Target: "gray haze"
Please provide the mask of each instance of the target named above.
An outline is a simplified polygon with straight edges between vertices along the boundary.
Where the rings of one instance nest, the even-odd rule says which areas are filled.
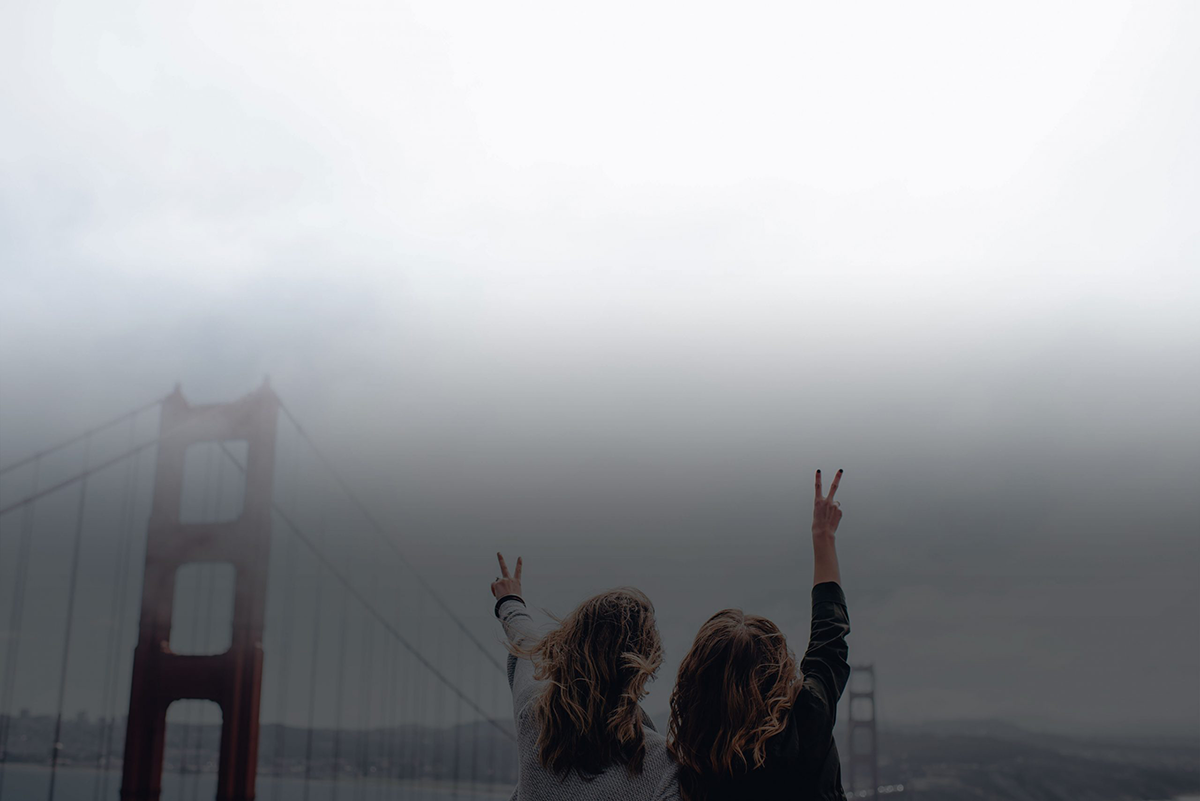
[[[839,548],[853,626],[852,659],[877,663],[884,723],[992,716],[1057,730],[1195,733],[1200,722],[1200,125],[1200,6],[1193,4],[783,5],[740,11],[687,4],[436,3],[7,3],[0,35],[0,464],[182,385],[191,400],[230,400],[270,381],[481,639],[496,640],[489,589],[496,550],[525,557],[528,598],[561,614],[592,590],[634,583],[654,598],[669,657],[647,707],[664,709],[675,669],[699,623],[722,606],[772,615],[803,649],[812,572],[806,534],[812,470],[846,468]],[[28,626],[59,627],[71,506],[45,515]],[[58,634],[23,643],[20,701],[41,711],[54,705]],[[7,625],[16,522],[0,520],[0,625]],[[72,682],[67,712],[100,704],[83,678]],[[388,573],[400,602],[427,609],[400,573]],[[365,539],[346,563],[364,577],[372,563]]]

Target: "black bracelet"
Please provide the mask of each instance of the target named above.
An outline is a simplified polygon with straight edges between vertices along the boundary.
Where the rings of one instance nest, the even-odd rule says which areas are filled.
[[[499,609],[502,604],[509,600],[513,600],[520,601],[524,605],[526,604],[521,596],[513,594],[508,594],[499,598],[496,602],[494,612],[496,617],[499,618]]]

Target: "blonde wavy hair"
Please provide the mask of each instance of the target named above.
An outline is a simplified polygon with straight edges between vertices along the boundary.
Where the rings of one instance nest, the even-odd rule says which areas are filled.
[[[508,646],[515,655],[532,659],[535,678],[548,684],[531,704],[540,731],[538,741],[540,762],[545,768],[563,777],[575,770],[585,778],[596,775],[612,764],[624,764],[632,776],[641,773],[645,755],[644,732],[640,704],[664,657],[653,606],[645,594],[633,588],[617,588],[585,600],[546,635],[534,643]]]
[[[668,749],[680,766],[680,790],[683,801],[703,801],[705,779],[736,776],[765,765],[768,740],[786,729],[789,713],[801,687],[796,659],[779,628],[765,617],[744,614],[740,609],[725,609],[712,616],[701,628],[681,665],[670,702],[671,714],[668,730]]]

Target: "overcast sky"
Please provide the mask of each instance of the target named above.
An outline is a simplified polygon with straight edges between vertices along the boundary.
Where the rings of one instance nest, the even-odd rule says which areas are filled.
[[[802,651],[808,627],[810,472],[846,468],[840,546],[855,660],[877,663],[886,722],[992,716],[1065,731],[1195,732],[1200,719],[1200,142],[1200,6],[1191,3],[772,5],[629,3],[249,3],[15,2],[0,28],[0,461],[4,463],[181,385],[194,401],[230,400],[270,381],[480,637],[496,638],[489,593],[495,549],[525,556],[527,596],[561,613],[593,590],[634,582],[655,599],[669,657],[647,706],[660,710],[694,631],[714,610],[735,604],[776,617]],[[53,636],[23,647],[17,700],[52,710],[59,647]],[[18,523],[0,520],[0,588],[10,588]],[[71,520],[39,517],[50,556],[66,551]],[[56,598],[66,571],[46,556],[33,591]],[[89,682],[72,680],[68,710],[100,706]],[[61,630],[62,610],[46,600],[28,612],[40,627]]]

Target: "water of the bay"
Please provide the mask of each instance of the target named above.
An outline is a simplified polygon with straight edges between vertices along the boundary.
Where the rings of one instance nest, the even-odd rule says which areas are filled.
[[[482,787],[464,783],[391,781],[342,777],[336,784],[331,779],[310,779],[259,775],[256,794],[258,801],[335,801],[429,801],[488,801],[510,798],[513,787]],[[59,768],[55,780],[54,801],[119,801],[120,771],[111,771],[106,777],[95,769]],[[9,763],[4,768],[3,797],[29,801],[48,799],[50,772],[47,767]],[[208,801],[216,795],[216,774],[206,773],[181,778],[177,775],[164,775],[161,801]]]

